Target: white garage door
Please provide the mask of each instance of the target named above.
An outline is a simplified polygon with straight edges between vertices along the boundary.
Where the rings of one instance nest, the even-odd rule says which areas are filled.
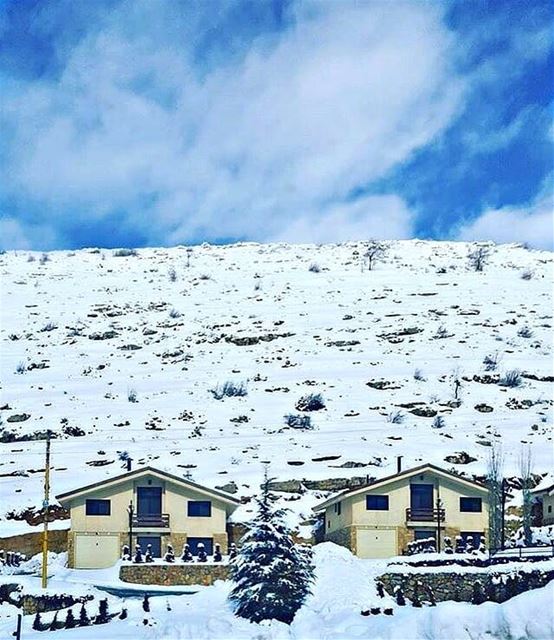
[[[397,555],[396,544],[396,532],[394,529],[380,530],[365,530],[361,529],[357,531],[357,556],[364,558],[382,558],[391,557]]]
[[[119,558],[120,553],[119,548],[119,536],[101,535],[95,535],[91,536],[83,535],[76,535],[75,542],[75,564],[76,568],[104,568],[112,566]]]

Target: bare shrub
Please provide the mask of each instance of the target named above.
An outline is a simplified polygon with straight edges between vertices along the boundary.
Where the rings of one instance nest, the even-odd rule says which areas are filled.
[[[218,385],[213,389],[209,389],[215,399],[220,400],[226,397],[242,397],[247,396],[247,387],[245,382],[236,383],[232,381],[227,381],[222,385]]]
[[[130,257],[137,256],[138,254],[137,250],[133,248],[121,248],[114,251],[113,254],[114,257]]]
[[[320,393],[316,394],[308,394],[303,396],[297,401],[296,405],[296,409],[300,411],[315,411],[320,410],[325,408],[325,403],[321,394]]]
[[[366,258],[368,266],[368,270],[372,270],[375,263],[380,260],[383,260],[388,250],[388,247],[386,243],[375,241],[377,240],[370,240],[365,251],[364,256]]]
[[[531,329],[527,326],[523,326],[525,327],[520,328],[517,333],[518,336],[524,338],[531,338],[533,337],[533,333]]]
[[[311,263],[308,269],[311,272],[316,273],[320,273],[321,271],[321,270],[320,266],[316,263]]]
[[[290,427],[296,429],[311,430],[314,428],[311,421],[311,416],[302,415],[294,414],[288,414],[284,416],[285,424]]]
[[[499,357],[498,353],[495,353],[491,355],[486,355],[483,361],[484,366],[486,371],[493,371],[497,370]]]
[[[168,271],[168,275],[169,279],[171,282],[175,282],[177,279],[177,273],[174,267],[170,267],[170,268]]]
[[[526,269],[522,271],[520,276],[521,278],[522,279],[527,281],[532,279],[534,275],[533,271],[530,269]]]
[[[394,424],[400,424],[404,422],[405,418],[405,417],[404,413],[398,410],[393,412],[389,413],[387,417],[387,422]]]
[[[131,387],[128,391],[127,396],[129,402],[134,403],[138,402],[138,395],[136,389],[132,388]]]
[[[468,260],[471,268],[475,271],[482,272],[490,256],[490,251],[488,247],[480,246],[482,247],[477,247],[468,253]]]
[[[508,371],[501,377],[498,383],[501,386],[512,388],[520,387],[523,383],[523,379],[519,370],[515,369],[514,370]]]

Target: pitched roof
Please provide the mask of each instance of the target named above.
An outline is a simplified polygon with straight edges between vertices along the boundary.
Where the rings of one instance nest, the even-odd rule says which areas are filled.
[[[217,498],[232,505],[239,505],[241,501],[226,493],[203,486],[162,470],[147,466],[94,483],[80,487],[71,491],[57,495],[56,499],[61,502],[66,502],[75,497],[90,493],[100,488],[105,488],[135,478],[150,474],[170,481]]]
[[[462,484],[468,485],[481,491],[488,492],[487,487],[482,483],[462,477],[429,463],[427,463],[398,473],[385,477],[363,486],[345,490],[326,500],[313,508],[314,511],[322,511],[336,502],[346,497],[348,497],[389,484],[400,479],[408,478],[421,472],[427,470],[446,477]]]

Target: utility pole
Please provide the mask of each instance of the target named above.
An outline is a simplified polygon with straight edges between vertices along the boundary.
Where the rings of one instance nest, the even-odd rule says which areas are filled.
[[[439,494],[437,493],[436,509],[437,515],[437,552],[440,553],[441,551],[441,517],[442,501]]]
[[[21,636],[22,618],[22,614],[18,614],[17,621],[16,631],[12,633],[12,636],[14,636],[16,640],[21,640]]]
[[[133,521],[133,504],[132,500],[129,504],[128,509],[129,521],[128,519],[129,535],[129,550],[130,558],[134,557],[133,556],[133,550],[132,541],[133,531],[132,527]]]
[[[49,502],[50,478],[50,448],[51,444],[50,435],[50,430],[47,431],[47,432],[45,465],[44,488],[43,515],[43,521],[44,527],[42,545],[42,587],[44,590],[47,586],[47,573],[48,551],[48,524]]]

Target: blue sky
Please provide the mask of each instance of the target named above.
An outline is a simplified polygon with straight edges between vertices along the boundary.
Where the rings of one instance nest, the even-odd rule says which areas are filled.
[[[553,249],[552,186],[553,175],[553,4],[545,0],[444,1],[314,0],[0,0],[0,80],[2,84],[0,159],[0,243],[6,249],[64,249],[92,246],[141,246],[246,240],[267,241],[330,242],[373,238],[423,238],[525,242],[536,248]]]

